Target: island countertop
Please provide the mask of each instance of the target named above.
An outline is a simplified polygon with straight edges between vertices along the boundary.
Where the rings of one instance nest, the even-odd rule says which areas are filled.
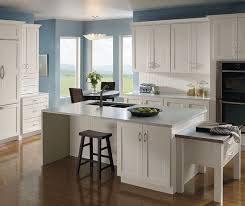
[[[125,121],[152,125],[170,127],[174,127],[184,123],[187,121],[199,116],[200,115],[206,113],[206,109],[182,108],[160,107],[157,107],[163,110],[158,116],[152,117],[144,117],[146,118],[139,117],[135,117],[131,116],[131,113],[127,109],[129,108],[120,108],[110,107],[104,106],[103,108],[93,105],[88,105],[89,103],[96,102],[93,100],[87,101],[55,107],[44,110],[42,112],[59,114],[75,116],[88,116],[105,119],[110,119],[118,121]],[[141,106],[137,105],[133,107]]]

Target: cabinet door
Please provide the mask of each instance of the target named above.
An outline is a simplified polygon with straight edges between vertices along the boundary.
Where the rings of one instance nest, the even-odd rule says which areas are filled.
[[[210,73],[210,34],[209,23],[207,22],[203,22],[199,23],[193,23],[191,26],[191,60],[190,71],[194,73]]]
[[[18,100],[18,70],[18,44],[16,41],[6,40],[0,40],[0,48],[5,48],[0,50],[0,105],[16,103]]]
[[[182,101],[184,100],[176,99],[164,99],[165,106],[171,107],[174,108],[182,108],[186,107],[186,104]]]
[[[152,97],[144,97],[143,100],[143,104],[145,104],[155,106],[163,106],[163,99],[162,98],[158,98],[154,97],[156,98]]]
[[[232,17],[230,18],[216,19],[213,24],[214,52],[214,56],[216,60],[223,60],[228,59],[226,60],[233,59],[237,59],[237,18]]]
[[[131,177],[138,178],[142,177],[142,146],[143,148],[142,141],[142,125],[138,124],[128,123],[124,123],[122,124],[121,135],[121,175],[127,177]]]
[[[184,24],[175,24],[171,25],[171,72],[178,73],[185,73],[189,72],[190,62],[190,49],[191,41],[190,43],[191,37],[191,24],[186,24],[182,23]]]
[[[138,26],[140,27],[135,27],[133,30],[133,65],[135,70],[139,72],[143,72],[147,71],[150,65],[152,65],[153,61],[153,55],[152,57],[153,50],[152,52],[153,44],[153,31],[151,26]]]
[[[134,96],[136,97],[133,96],[131,97],[124,97],[124,102],[130,104],[142,104],[142,98],[140,97]]]
[[[170,25],[159,25],[154,27],[154,52],[154,64],[152,68],[151,69],[152,72],[170,72]]]
[[[34,73],[38,72],[38,29],[34,28],[27,28],[26,31],[26,63],[27,73]]]
[[[18,132],[18,124],[17,120],[18,118],[17,113],[18,115],[18,109],[17,105],[11,105],[7,106],[0,106],[0,140],[1,140],[12,137],[17,136]]]
[[[171,149],[170,139],[171,135],[170,129],[167,128],[154,126],[144,125],[143,128],[143,177],[147,179],[145,180],[148,181],[154,184],[170,186],[170,163],[171,157],[170,153]]]
[[[241,60],[245,59],[245,38],[244,40],[245,34],[245,18],[238,18],[238,59],[242,59]]]

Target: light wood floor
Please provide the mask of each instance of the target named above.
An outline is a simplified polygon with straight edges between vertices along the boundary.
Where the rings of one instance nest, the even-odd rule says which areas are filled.
[[[119,178],[114,175],[108,170],[103,171],[101,183],[97,178],[95,167],[93,176],[89,176],[89,168],[85,166],[81,172],[81,177],[77,178],[75,174],[75,158],[67,158],[56,162],[45,167],[41,167],[41,142],[39,136],[36,136],[23,140],[23,142],[15,142],[0,146],[0,206],[81,206],[85,205],[122,206],[212,206],[217,204],[212,201],[213,197],[213,170],[209,168],[207,173],[198,175],[192,180],[185,185],[185,194],[169,195],[120,183]],[[245,152],[242,155],[242,177],[240,181],[234,181],[232,178],[232,169],[229,164],[224,171],[224,205],[229,206],[245,206]]]

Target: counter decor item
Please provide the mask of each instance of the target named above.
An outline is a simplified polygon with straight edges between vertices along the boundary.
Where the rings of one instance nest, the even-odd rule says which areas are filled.
[[[208,82],[204,81],[205,80],[201,80],[197,85],[196,92],[196,96],[201,97],[207,97],[208,95]]]
[[[86,77],[87,81],[90,82],[93,89],[93,92],[96,92],[96,87],[99,82],[104,77],[95,71],[91,71],[93,72],[89,72]]]
[[[153,89],[153,94],[158,95],[160,95],[160,90],[159,86],[154,86]]]
[[[187,85],[188,89],[187,92],[187,96],[195,96],[195,85],[191,83]]]
[[[136,108],[129,108],[128,111],[130,111],[132,115],[132,116],[141,117],[150,117],[155,116],[159,114],[159,112],[162,112],[162,110],[157,108],[149,107],[138,107]]]

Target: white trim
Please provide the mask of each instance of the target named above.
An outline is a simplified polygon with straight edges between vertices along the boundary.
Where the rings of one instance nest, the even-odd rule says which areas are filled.
[[[165,24],[182,23],[188,23],[203,22],[207,22],[209,19],[206,17],[202,18],[196,18],[180,19],[164,20],[155,21],[151,21],[141,22],[131,23],[131,26],[141,26],[154,25]]]

